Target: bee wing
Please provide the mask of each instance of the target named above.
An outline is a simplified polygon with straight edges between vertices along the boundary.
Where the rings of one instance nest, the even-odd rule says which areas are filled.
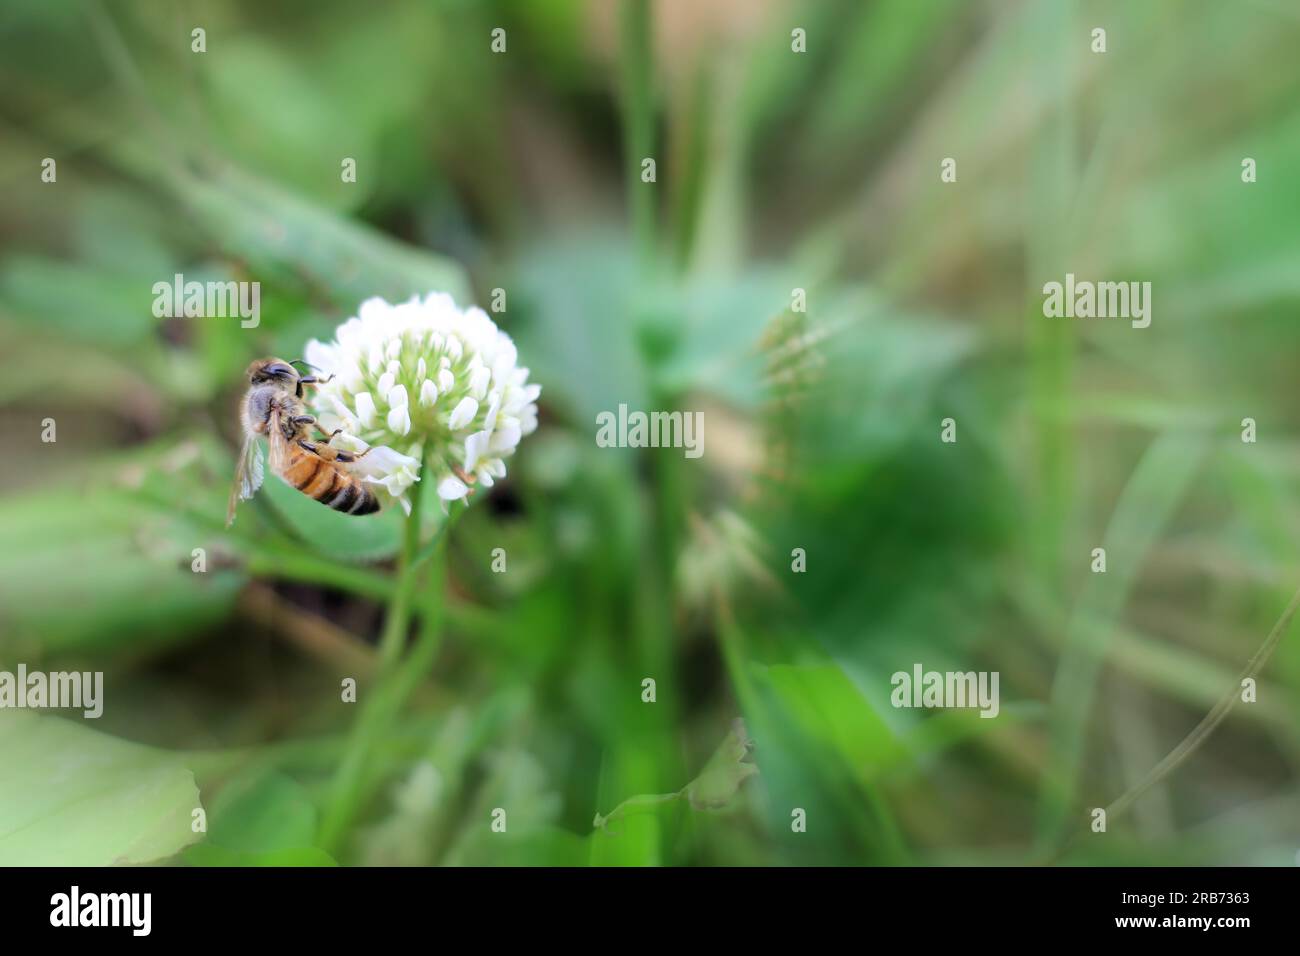
[[[251,430],[246,430],[243,445],[238,457],[235,477],[229,500],[226,527],[233,523],[236,508],[239,502],[252,497],[262,484],[264,479],[264,469],[263,458],[260,444]]]
[[[282,476],[289,463],[289,443],[281,426],[282,411],[278,408],[273,406],[267,430],[269,449],[269,462],[272,472]]]

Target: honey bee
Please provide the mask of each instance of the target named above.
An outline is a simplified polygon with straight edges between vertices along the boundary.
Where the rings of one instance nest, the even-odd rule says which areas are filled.
[[[330,443],[341,429],[317,441],[310,438],[317,419],[305,413],[303,386],[330,380],[300,374],[293,364],[273,357],[253,361],[246,373],[251,384],[241,404],[241,420],[244,436],[228,507],[226,527],[232,525],[238,503],[253,496],[262,484],[265,471],[258,435],[268,438],[270,470],[293,487],[333,509],[349,515],[366,515],[380,510],[377,497],[349,467],[368,452],[358,454],[332,448]]]

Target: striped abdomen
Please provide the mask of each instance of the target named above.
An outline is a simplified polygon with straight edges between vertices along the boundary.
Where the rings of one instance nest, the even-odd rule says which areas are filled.
[[[287,483],[334,510],[353,515],[364,515],[379,511],[379,502],[373,492],[357,477],[346,471],[334,461],[324,459],[293,445],[288,452],[288,463],[281,476]]]

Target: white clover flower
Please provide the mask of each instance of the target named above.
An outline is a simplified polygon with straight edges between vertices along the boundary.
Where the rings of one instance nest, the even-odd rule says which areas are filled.
[[[517,366],[517,351],[511,339],[479,308],[460,310],[448,294],[435,293],[394,305],[376,297],[362,302],[358,315],[337,327],[333,342],[310,341],[304,359],[331,380],[315,389],[309,400],[324,432],[342,429],[334,444],[356,451],[372,449],[356,466],[366,481],[376,484],[410,513],[407,491],[418,478],[420,458],[427,453],[432,480],[443,503],[467,497],[473,484],[489,486],[506,474],[504,459],[513,453],[520,439],[536,429],[539,385],[528,383],[529,369]]]

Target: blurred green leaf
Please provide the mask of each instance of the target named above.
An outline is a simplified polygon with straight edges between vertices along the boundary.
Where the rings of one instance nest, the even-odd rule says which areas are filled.
[[[97,866],[142,864],[169,857],[199,837],[192,830],[192,811],[201,806],[193,777],[177,756],[102,735],[73,721],[10,710],[0,711],[0,764],[5,767],[4,786],[0,788],[0,864],[7,866]],[[106,706],[114,706],[111,686],[105,688]]]
[[[348,191],[334,187],[340,181],[341,161],[345,156],[365,162],[373,156],[366,129],[358,130],[331,102],[326,93],[301,67],[298,58],[285,55],[284,49],[260,37],[245,34],[226,37],[207,55],[212,61],[206,75],[210,80],[214,119],[220,124],[223,144],[230,154],[276,178],[295,183],[304,194],[323,200],[335,195],[348,199]],[[373,176],[362,176],[351,188],[362,197],[367,191],[363,184]],[[302,148],[315,143],[319,149]]]
[[[276,476],[268,475],[260,493],[311,550],[343,560],[362,562],[378,561],[393,556],[397,551],[402,536],[403,514],[399,507],[388,507],[375,514],[357,517],[332,510],[287,484]]]
[[[316,808],[300,785],[282,773],[257,771],[237,778],[223,786],[208,810],[208,844],[235,851],[260,853],[312,846],[315,833],[317,815]]]
[[[190,207],[200,224],[229,255],[245,263],[253,279],[272,279],[290,286],[306,284],[310,291],[353,315],[361,300],[377,295],[396,302],[433,291],[448,291],[459,303],[469,304],[469,286],[462,269],[451,261],[389,238],[368,227],[344,219],[273,184],[231,167],[211,178],[176,176],[172,180],[183,201]]]
[[[114,272],[98,271],[69,262],[27,256],[10,258],[0,266],[0,301],[16,315],[47,330],[56,330],[60,335],[107,346],[122,347],[137,343],[151,333],[156,323],[151,310],[153,299],[150,285]]]
[[[189,847],[182,856],[187,864],[200,866],[332,866],[337,864],[327,853],[313,845],[318,811],[302,787],[290,777],[275,771],[254,770],[238,776],[224,785],[208,809],[208,833],[204,842]]]
[[[809,741],[827,745],[838,754],[849,774],[857,780],[867,781],[907,753],[905,749],[840,668],[827,665],[772,665],[761,674],[788,722]],[[762,743],[760,739],[756,756],[761,765]]]
[[[297,847],[280,849],[257,853],[233,850],[223,847],[204,843],[191,846],[182,853],[182,861],[191,866],[214,867],[303,867],[338,866],[337,862],[324,851],[315,847]]]
[[[76,489],[41,491],[0,500],[0,647],[14,653],[21,647],[31,652],[57,653],[77,650],[140,649],[158,640],[191,635],[227,616],[244,581],[243,574],[221,565],[217,540],[183,516],[154,509],[126,488],[102,485],[88,495]],[[191,570],[195,548],[205,548],[210,569],[202,574]]]
[[[753,762],[747,762],[752,749],[752,743],[742,721],[737,719],[723,741],[696,778],[686,786],[685,793],[692,807],[696,809],[718,809],[730,803],[746,779],[758,773],[758,768]]]

